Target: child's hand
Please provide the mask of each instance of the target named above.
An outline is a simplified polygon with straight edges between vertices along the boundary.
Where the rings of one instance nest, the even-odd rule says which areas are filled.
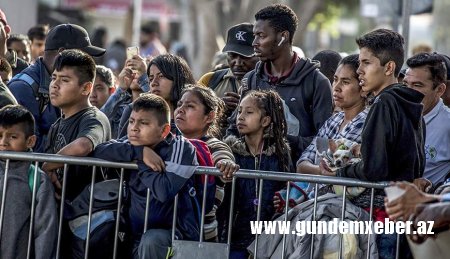
[[[279,197],[275,195],[274,197],[273,195],[273,204],[276,211],[279,211],[281,201]]]
[[[234,173],[238,171],[240,169],[239,165],[238,165],[231,161],[220,161],[216,164],[216,168],[218,168],[221,172],[223,174],[223,178],[226,180],[231,180],[233,177]]]
[[[154,171],[157,172],[163,172],[165,169],[165,164],[164,162],[159,155],[150,148],[148,147],[144,147],[143,152],[143,162]]]

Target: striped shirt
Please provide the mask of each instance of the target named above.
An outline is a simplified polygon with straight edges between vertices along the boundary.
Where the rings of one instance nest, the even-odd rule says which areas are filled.
[[[302,154],[300,158],[297,162],[297,165],[304,161],[308,161],[314,164],[318,164],[318,161],[316,145],[316,138],[321,137],[329,139],[338,139],[343,138],[351,140],[361,144],[361,135],[365,120],[369,109],[365,109],[358,114],[340,131],[340,126],[344,120],[344,112],[338,112],[332,115],[324,124],[319,130],[317,135],[312,142]]]

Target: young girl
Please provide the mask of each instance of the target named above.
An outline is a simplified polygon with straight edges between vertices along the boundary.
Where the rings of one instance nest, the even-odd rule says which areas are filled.
[[[196,86],[191,86],[183,91],[182,96],[178,103],[174,113],[175,124],[184,137],[191,139],[198,139],[205,142],[210,150],[213,158],[214,165],[220,169],[224,176],[224,181],[229,180],[233,173],[240,168],[234,161],[234,157],[229,147],[223,142],[218,139],[220,132],[218,123],[223,114],[224,106],[223,101],[217,97],[213,90],[204,87]],[[222,201],[224,194],[224,186],[223,181],[216,179],[216,199],[215,208],[206,215],[205,222],[205,240],[217,240],[217,232],[221,233],[223,226],[223,222],[229,218],[226,212],[229,208],[224,207],[219,215],[219,227],[216,218],[216,210]]]
[[[249,91],[239,104],[236,124],[242,138],[239,139],[233,136],[226,138],[225,142],[231,147],[237,163],[243,169],[290,172],[294,170],[291,162],[290,151],[286,138],[287,134],[287,128],[282,101],[278,93],[271,91]],[[284,187],[284,182],[265,180],[263,186],[259,186],[259,180],[239,178],[236,185],[234,217],[230,258],[248,258],[247,248],[254,239],[250,229],[250,221],[257,220],[257,208],[261,205],[261,216],[259,220],[270,220],[275,212],[272,200],[275,192]],[[259,188],[263,188],[262,200],[258,199]]]
[[[150,85],[149,92],[157,95],[163,97],[170,107],[172,120],[171,124],[173,134],[176,130],[176,127],[173,121],[173,113],[177,103],[181,96],[181,93],[186,84],[193,84],[196,82],[188,65],[184,59],[178,56],[171,54],[164,54],[156,57],[151,60],[147,68],[148,80]],[[131,107],[128,107],[123,113],[119,128],[120,132],[119,137],[125,136],[128,123],[128,119],[131,113]]]

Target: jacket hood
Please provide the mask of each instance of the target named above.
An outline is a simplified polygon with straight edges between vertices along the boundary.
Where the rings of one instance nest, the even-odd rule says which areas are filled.
[[[226,143],[231,149],[233,153],[244,156],[253,156],[248,150],[245,142],[243,138],[239,138],[233,135],[230,135],[224,139],[224,143]],[[275,152],[275,147],[274,145],[270,145],[269,147],[264,149],[262,153],[267,156],[271,156],[276,153]]]
[[[418,125],[419,121],[422,120],[422,116],[423,106],[421,103],[424,97],[422,93],[407,87],[402,84],[394,84],[384,89],[383,92],[396,96],[396,100],[404,112],[407,117],[412,121],[413,121],[414,125]]]
[[[314,70],[319,69],[320,63],[317,61],[309,59],[299,58],[296,63],[294,68],[290,75],[285,79],[280,82],[277,86],[290,86],[295,85],[293,86],[298,86],[307,75]],[[264,63],[261,61],[259,61],[256,66],[255,69],[257,76],[267,81],[268,81],[268,76],[264,72]]]

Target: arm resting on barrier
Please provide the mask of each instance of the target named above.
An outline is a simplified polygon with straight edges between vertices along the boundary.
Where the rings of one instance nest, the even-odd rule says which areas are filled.
[[[61,149],[57,154],[61,155],[76,156],[80,157],[81,156],[87,156],[91,151],[92,153],[93,147],[94,147],[92,142],[89,138],[85,137],[80,137],[70,143]],[[42,171],[48,172],[63,167],[63,164],[55,163],[44,163],[42,167]]]
[[[134,146],[129,143],[126,138],[122,138],[118,140],[111,140],[107,142],[98,145],[95,149],[91,154],[92,157],[98,158],[111,161],[120,162],[130,162],[136,160],[142,160],[143,154],[143,146]]]

